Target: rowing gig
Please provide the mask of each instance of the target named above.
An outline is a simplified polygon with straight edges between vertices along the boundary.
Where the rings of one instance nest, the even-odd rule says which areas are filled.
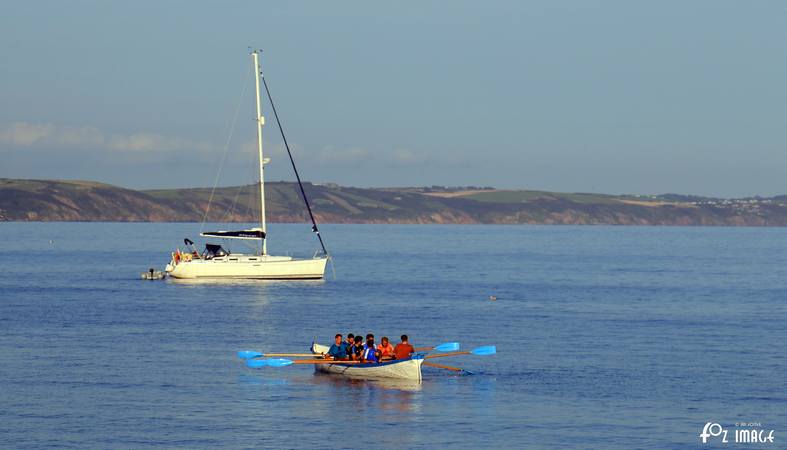
[[[421,382],[422,379],[421,366],[424,361],[424,354],[415,353],[410,358],[385,361],[378,363],[346,364],[339,363],[331,364],[315,364],[315,371],[337,374],[352,378],[363,379],[403,379]],[[311,352],[318,355],[326,353],[331,347],[314,343],[313,342]]]

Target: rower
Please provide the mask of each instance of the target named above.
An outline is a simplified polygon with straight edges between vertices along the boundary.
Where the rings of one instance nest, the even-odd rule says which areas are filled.
[[[346,341],[347,348],[348,354],[349,355],[351,347],[354,345],[354,337],[355,337],[353,333],[348,333]]]
[[[366,335],[366,344],[363,348],[363,352],[361,358],[362,362],[380,362],[380,352],[375,348],[374,339],[374,335],[370,333]]]
[[[341,334],[335,334],[335,342],[330,348],[327,354],[327,358],[331,358],[334,360],[343,360],[347,359],[347,347],[345,342],[344,344]]]
[[[362,356],[363,348],[363,338],[359,335],[354,336],[354,343],[348,352],[351,360],[356,361],[360,361]]]
[[[407,335],[401,335],[401,342],[395,346],[394,350],[394,354],[396,359],[405,359],[409,358],[411,354],[415,351],[413,346],[409,344]]]
[[[381,340],[381,344],[376,348],[380,353],[380,360],[387,360],[394,359],[394,347],[390,343],[388,337],[384,336]]]

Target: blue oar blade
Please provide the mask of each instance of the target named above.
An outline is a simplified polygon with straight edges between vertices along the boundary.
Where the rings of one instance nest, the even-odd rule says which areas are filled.
[[[482,356],[491,355],[496,354],[496,346],[483,346],[475,349],[471,351],[472,354]]]
[[[277,358],[271,358],[273,359],[269,359],[265,360],[267,364],[267,366],[272,367],[283,367],[288,366],[293,364],[293,361],[289,359]]]
[[[243,350],[245,351],[239,351],[237,354],[239,358],[244,359],[248,359],[255,358],[263,356],[263,354],[259,352],[255,351],[247,350]]]
[[[251,368],[260,368],[267,367],[268,365],[268,360],[258,359],[249,359],[246,361],[246,365]]]
[[[442,352],[456,351],[460,349],[460,344],[457,342],[447,342],[449,343],[444,343],[435,347],[434,346],[434,350]]]

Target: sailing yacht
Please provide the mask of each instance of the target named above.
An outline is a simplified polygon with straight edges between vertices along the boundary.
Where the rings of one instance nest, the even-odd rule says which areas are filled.
[[[258,50],[253,50],[251,54],[254,72],[256,96],[257,145],[259,160],[260,217],[260,226],[246,230],[201,232],[200,235],[207,238],[253,240],[259,243],[257,253],[245,254],[231,253],[219,244],[207,243],[203,252],[199,253],[190,239],[183,239],[189,250],[182,252],[178,249],[172,253],[172,258],[165,271],[172,277],[185,279],[208,278],[265,279],[322,279],[329,256],[321,237],[279,120],[277,112],[260,67]],[[274,256],[268,254],[265,207],[264,166],[269,160],[263,157],[262,130],[265,121],[261,113],[260,86],[261,78],[264,85],[300,188],[301,193],[312,222],[312,230],[318,238],[323,251],[310,258],[295,258],[288,256]]]

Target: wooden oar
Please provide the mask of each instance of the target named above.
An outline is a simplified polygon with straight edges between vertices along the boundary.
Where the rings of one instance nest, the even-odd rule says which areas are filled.
[[[238,357],[242,359],[249,359],[265,357],[313,357],[317,356],[316,354],[294,353],[266,353],[250,350],[245,350],[237,352]],[[459,342],[448,342],[432,347],[423,347],[415,348],[415,351],[431,351],[450,352],[459,350],[460,346]]]
[[[294,360],[279,358],[275,358],[273,359],[251,359],[247,360],[247,366],[251,368],[276,367],[283,367],[295,364],[358,364],[362,361],[350,361],[318,359],[298,360]]]
[[[315,357],[320,355],[312,353],[263,353],[255,351],[246,350],[238,352],[238,357],[242,359],[248,359],[264,357]]]
[[[455,351],[459,350],[460,346],[459,342],[447,342],[449,343],[444,343],[434,347],[421,347],[413,349],[416,351],[433,351],[431,350],[443,352]]]
[[[470,351],[466,351],[454,352],[439,354],[425,356],[424,360],[425,359],[430,359],[434,358],[461,355],[474,354],[472,355],[484,356],[496,354],[496,346],[482,346]]]
[[[295,364],[359,364],[363,361],[353,360],[355,361],[345,360],[339,360],[319,359],[315,359],[311,360],[307,359],[308,360],[293,360],[292,363]]]
[[[464,372],[465,370],[463,369],[451,366],[444,365],[433,363],[424,360],[423,365],[429,366],[459,372]]]

